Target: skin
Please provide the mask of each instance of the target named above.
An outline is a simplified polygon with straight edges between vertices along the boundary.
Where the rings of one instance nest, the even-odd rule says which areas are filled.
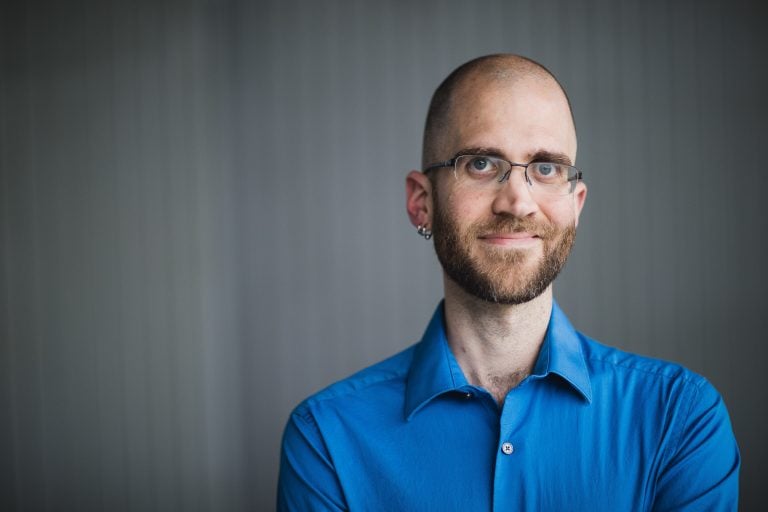
[[[513,162],[527,163],[537,151],[544,150],[565,155],[575,164],[577,148],[576,135],[566,98],[558,85],[549,76],[533,75],[517,76],[513,57],[509,63],[509,71],[514,80],[478,80],[479,76],[469,76],[457,90],[450,123],[436,145],[439,153],[436,160],[446,160],[462,149],[472,147],[490,147],[500,149],[503,157]],[[516,305],[501,304],[485,301],[466,292],[443,272],[447,341],[470,384],[487,389],[501,407],[510,390],[531,373],[544,338],[552,306],[552,285],[532,301]],[[437,198],[431,180],[421,171],[411,171],[406,178],[406,208],[412,225],[431,226],[437,200],[440,208],[452,218],[461,233],[473,224],[485,222],[499,216],[526,218],[562,229],[570,225],[576,227],[586,198],[586,185],[580,181],[572,195],[537,201],[531,194],[520,168],[516,167],[508,181],[497,191],[470,191],[457,189],[451,172],[446,169],[436,176]],[[504,286],[513,287],[541,262],[543,251],[542,241],[535,238],[512,239],[502,232],[496,236],[477,238],[471,244],[472,261],[488,261],[494,251],[516,251],[520,253],[506,275]]]

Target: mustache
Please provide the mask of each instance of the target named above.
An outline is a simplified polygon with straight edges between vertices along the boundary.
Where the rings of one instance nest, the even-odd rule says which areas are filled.
[[[546,222],[542,222],[527,218],[509,217],[498,217],[486,222],[474,225],[470,230],[473,238],[480,236],[491,234],[507,234],[525,232],[533,234],[544,240],[548,240],[554,238],[557,232],[557,228],[551,224]]]

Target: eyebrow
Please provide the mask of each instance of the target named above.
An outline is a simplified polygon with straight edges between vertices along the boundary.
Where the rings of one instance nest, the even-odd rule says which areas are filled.
[[[542,149],[534,151],[528,162],[549,162],[563,164],[571,166],[573,165],[569,157],[564,153]],[[505,153],[500,149],[492,147],[471,147],[462,149],[455,154],[454,158],[464,155],[468,155],[491,156],[499,158],[506,159]]]
[[[532,156],[528,162],[548,162],[567,165],[572,166],[573,164],[570,158],[566,155],[564,153],[545,150],[537,150]]]

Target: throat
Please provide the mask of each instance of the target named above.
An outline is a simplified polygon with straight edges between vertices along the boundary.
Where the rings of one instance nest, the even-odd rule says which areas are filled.
[[[500,375],[489,374],[483,377],[476,375],[471,375],[471,380],[475,381],[473,384],[479,385],[488,391],[492,395],[499,407],[503,406],[504,401],[508,393],[522,382],[530,373],[529,369],[523,369]]]

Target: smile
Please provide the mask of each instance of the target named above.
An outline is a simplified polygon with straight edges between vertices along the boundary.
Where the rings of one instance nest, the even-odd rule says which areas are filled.
[[[480,240],[490,244],[506,247],[518,248],[522,248],[534,245],[539,243],[540,237],[532,233],[524,232],[518,232],[516,233],[494,233],[481,236]]]

